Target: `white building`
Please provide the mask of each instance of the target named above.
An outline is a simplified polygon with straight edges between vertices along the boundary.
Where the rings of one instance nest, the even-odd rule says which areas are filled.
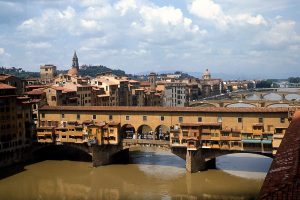
[[[163,100],[163,104],[164,106],[177,107],[182,107],[187,106],[187,95],[188,91],[187,84],[185,83],[177,82],[173,82],[171,83],[167,83],[165,86],[165,88]]]

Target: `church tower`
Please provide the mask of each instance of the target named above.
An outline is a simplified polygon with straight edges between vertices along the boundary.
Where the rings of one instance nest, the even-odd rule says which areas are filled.
[[[70,70],[68,71],[68,75],[72,76],[76,76],[78,75],[79,67],[78,58],[75,50],[74,53],[72,61],[72,66]]]
[[[75,69],[79,70],[79,67],[78,58],[75,50],[74,53],[72,61],[72,68],[77,68]]]
[[[203,74],[202,79],[205,80],[210,80],[211,79],[211,75],[209,71],[208,70],[207,68]]]
[[[156,81],[156,74],[152,72],[153,73],[150,73],[148,77],[150,84],[150,90],[152,91],[156,91],[156,86],[157,88]]]

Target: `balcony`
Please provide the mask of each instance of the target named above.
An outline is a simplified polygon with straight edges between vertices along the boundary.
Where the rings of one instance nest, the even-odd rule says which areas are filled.
[[[220,134],[218,133],[212,133],[211,136],[211,140],[220,141]]]
[[[202,133],[209,133],[210,135],[211,131],[210,129],[209,129],[202,129]]]
[[[225,141],[230,141],[231,139],[231,137],[229,136],[222,136],[221,134],[220,139],[220,140]]]
[[[211,135],[201,135],[200,138],[201,136],[201,140],[211,140]]]

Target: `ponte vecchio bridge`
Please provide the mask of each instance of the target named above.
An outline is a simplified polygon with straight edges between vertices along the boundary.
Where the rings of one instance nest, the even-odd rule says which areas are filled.
[[[213,108],[193,107],[178,108],[170,107],[94,107],[66,106],[50,107],[46,106],[39,110],[39,124],[37,130],[37,136],[40,146],[55,145],[63,145],[78,149],[91,155],[94,166],[110,164],[114,155],[124,152],[128,153],[128,149],[134,146],[140,146],[144,145],[153,146],[158,146],[169,149],[176,155],[186,160],[186,169],[190,172],[194,172],[205,169],[207,162],[213,163],[214,159],[219,156],[239,152],[246,152],[266,155],[272,157],[275,153],[284,135],[286,129],[289,125],[289,121],[294,112],[295,108],[227,108],[217,107]]]

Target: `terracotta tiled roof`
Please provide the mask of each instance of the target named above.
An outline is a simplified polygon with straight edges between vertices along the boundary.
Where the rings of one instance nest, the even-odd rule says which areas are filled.
[[[29,85],[25,86],[25,88],[44,88],[48,86],[46,85]]]
[[[17,89],[15,87],[2,83],[0,83],[0,89]]]
[[[42,89],[34,89],[34,90],[27,92],[26,93],[26,94],[31,95],[37,95],[45,93],[46,92]]]
[[[300,112],[296,112],[296,113],[290,125],[287,130],[273,161],[261,189],[259,199],[267,200],[276,199],[299,199],[300,195],[300,165],[299,161],[300,155]]]
[[[0,81],[4,81],[8,78],[12,76],[13,75],[5,74],[0,74]]]
[[[286,107],[267,107],[269,108],[261,107],[249,107],[245,108],[231,107],[232,108],[217,107],[211,108],[213,107],[146,107],[124,106],[57,106],[53,107],[47,106],[45,106],[40,109],[42,111],[53,110],[53,111],[57,110],[70,111],[117,111],[115,112],[124,111],[129,111],[152,112],[195,112],[193,113],[202,112],[206,112],[217,113],[219,112],[224,113],[228,112],[243,113],[266,113],[270,112],[277,113],[287,113],[289,109]]]
[[[145,87],[150,86],[150,82],[148,82],[142,81],[144,82],[140,82],[140,86],[143,87]]]

